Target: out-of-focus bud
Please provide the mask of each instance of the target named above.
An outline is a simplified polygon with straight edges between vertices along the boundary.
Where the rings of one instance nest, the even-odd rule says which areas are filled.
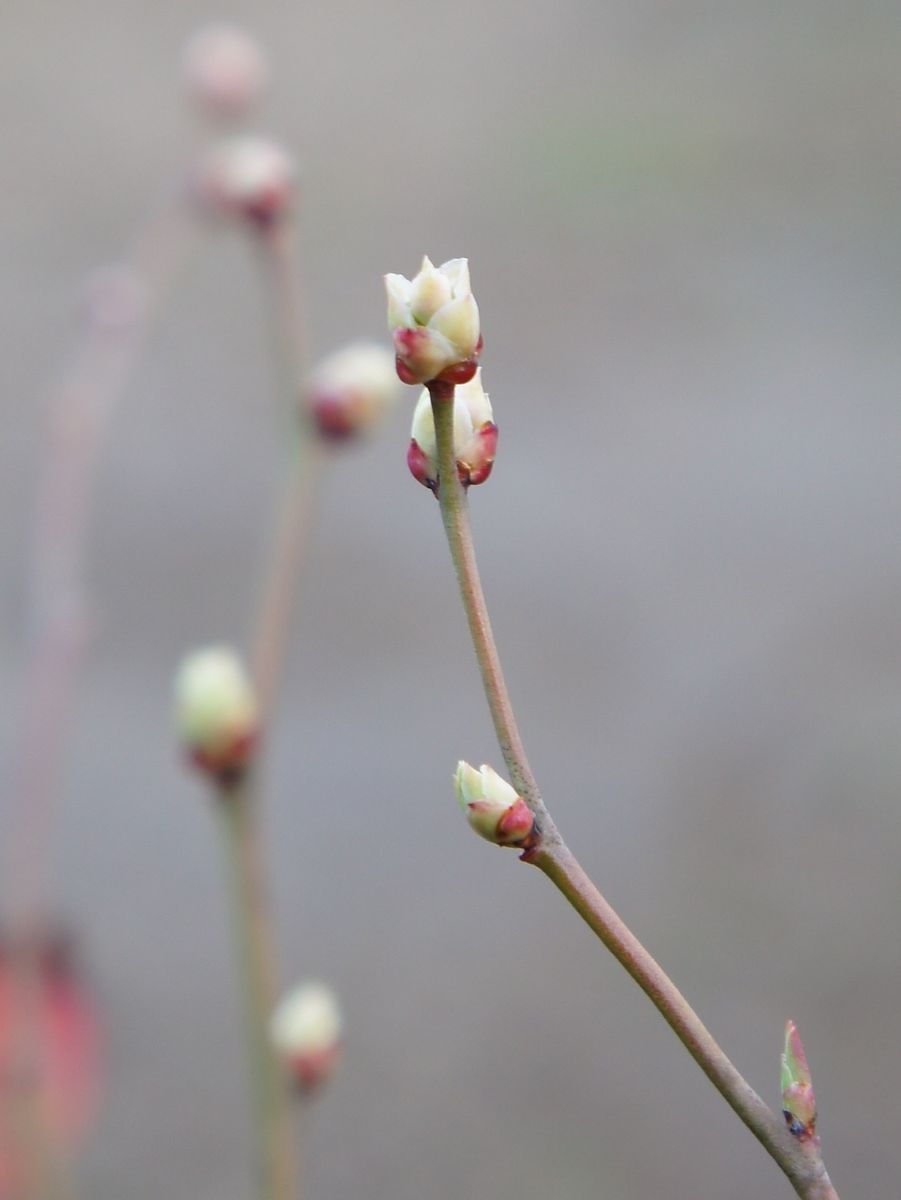
[[[496,773],[490,766],[483,764],[478,770],[464,761],[459,761],[454,779],[457,798],[472,828],[482,837],[498,845],[527,848],[531,841],[534,829],[534,819],[524,800],[518,795],[511,785]]]
[[[392,354],[383,347],[372,343],[359,342],[349,345],[326,358],[312,372],[305,389],[306,406],[318,432],[326,440],[343,441],[369,431],[390,409],[396,400],[399,388]]]
[[[455,454],[459,478],[464,487],[483,483],[490,475],[495,459],[498,435],[488,395],[483,391],[479,369],[471,381],[455,388],[453,429]],[[410,471],[419,482],[435,491],[438,485],[438,467],[436,433],[430,393],[424,388],[414,411],[407,461]]]
[[[238,657],[228,647],[214,646],[193,652],[183,662],[176,676],[176,721],[179,734],[194,764],[224,787],[233,784],[240,779],[253,756],[259,741],[258,705],[253,688]]]
[[[252,136],[236,136],[222,141],[207,151],[200,164],[195,181],[195,191],[202,205],[213,214],[232,219],[243,219],[260,228],[267,228],[287,215],[294,201],[296,170],[293,160],[281,146],[264,138]]]
[[[29,1178],[27,1155],[12,1121],[6,1119],[16,1108],[15,1088],[31,1088],[27,1102],[37,1103],[52,1152],[72,1152],[85,1138],[97,1112],[101,1084],[102,1031],[92,994],[81,975],[70,938],[56,930],[36,936],[0,937],[0,1197],[28,1195],[36,1182]]]
[[[309,982],[296,987],[283,998],[272,1017],[270,1027],[271,1042],[277,1054],[286,1065],[292,1080],[299,1091],[307,1094],[330,1079],[341,1053],[342,1017],[337,998],[328,986],[319,982]]]
[[[444,382],[459,384],[467,382],[474,376],[482,346],[479,311],[471,290],[467,259],[452,259],[437,268],[425,256],[419,272],[411,281],[397,273],[384,276],[388,302],[388,324],[395,346],[397,372],[402,381],[409,384],[426,383],[438,379]]]
[[[781,1058],[781,1081],[783,1114],[791,1133],[802,1142],[816,1139],[816,1121],[817,1117],[816,1100],[806,1055],[796,1026],[790,1019],[786,1024],[784,1049]]]
[[[258,99],[267,81],[268,71],[264,56],[257,42],[239,27],[229,24],[217,23],[201,28],[191,37],[185,49],[183,64],[185,83],[192,98],[211,117],[233,119],[243,117]]]

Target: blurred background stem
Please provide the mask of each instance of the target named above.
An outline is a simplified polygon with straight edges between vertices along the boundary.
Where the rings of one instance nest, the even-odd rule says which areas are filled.
[[[467,493],[458,476],[453,439],[454,386],[435,381],[429,385],[436,432],[439,473],[438,496],[441,514],[493,723],[510,779],[533,813],[538,843],[521,857],[541,868],[649,998],[710,1080],[787,1176],[802,1200],[838,1200],[815,1141],[802,1142],[789,1133],[782,1115],[771,1110],[737,1070],[667,974],[613,910],[584,871],[558,831],[542,799],[523,746],[502,669],[478,569],[469,521]]]
[[[245,782],[232,787],[221,787],[218,797],[229,868],[229,884],[245,1021],[245,1034],[251,1075],[252,1103],[256,1132],[257,1170],[260,1200],[294,1200],[298,1194],[298,1174],[287,1087],[269,1037],[269,1026],[278,988],[275,947],[266,892],[266,875],[257,828],[257,807]]]
[[[250,663],[264,742],[270,737],[295,615],[298,584],[311,521],[318,461],[301,414],[302,387],[307,368],[305,320],[301,278],[296,259],[293,221],[279,221],[259,231],[258,246],[269,313],[280,400],[278,417],[290,444],[272,523],[268,555],[264,562],[251,635]],[[222,789],[221,805],[229,850],[235,929],[244,999],[247,1046],[253,1083],[253,1104],[257,1134],[261,1200],[290,1200],[299,1194],[299,1157],[293,1131],[291,1098],[270,1040],[269,1025],[278,997],[280,984],[275,934],[267,888],[268,871],[262,826],[263,756],[257,753],[238,789]]]
[[[251,667],[264,729],[269,730],[269,718],[277,702],[294,618],[303,557],[312,523],[316,487],[321,469],[321,460],[302,407],[304,381],[309,369],[307,322],[301,272],[298,264],[294,222],[284,221],[262,231],[259,246],[267,302],[269,307],[273,349],[280,399],[277,416],[290,445],[277,502],[268,557],[263,570],[252,637]]]
[[[13,1033],[7,1097],[10,1139],[23,1156],[23,1172],[36,1196],[52,1198],[71,1196],[72,1188],[46,1120],[46,1098],[42,1096],[44,1050],[38,1016],[41,1004],[40,955],[47,936],[52,835],[80,670],[92,622],[85,578],[86,547],[96,475],[111,419],[145,345],[150,326],[187,255],[195,228],[179,189],[148,222],[127,258],[97,273],[82,296],[84,332],[49,399],[46,442],[38,486],[28,601],[28,651],[5,844],[4,917],[18,951],[10,956]]]

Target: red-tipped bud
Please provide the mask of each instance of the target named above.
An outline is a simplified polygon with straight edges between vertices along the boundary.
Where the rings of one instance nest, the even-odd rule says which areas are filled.
[[[195,189],[199,201],[211,214],[230,219],[243,220],[258,228],[265,229],[288,215],[294,203],[296,170],[292,159],[282,147],[261,137],[241,136],[227,139],[212,147],[203,158],[196,176]]]
[[[41,940],[0,941],[0,1197],[26,1195],[35,1182],[27,1178],[22,1146],[13,1141],[14,1127],[2,1117],[15,1110],[14,1087],[29,1087],[40,1111],[52,1151],[71,1151],[84,1139],[96,1114],[100,1090],[101,1030],[92,997],[75,964],[71,944],[64,935],[51,934]]]
[[[393,335],[398,376],[407,384],[425,383],[437,379],[451,383],[464,383],[474,377],[482,347],[479,312],[471,290],[467,259],[450,260],[437,268],[425,256],[419,273],[411,280],[396,274],[385,275],[385,283],[388,300],[388,326]]]
[[[791,1133],[801,1141],[810,1141],[816,1139],[816,1125],[817,1115],[816,1100],[806,1055],[796,1025],[790,1020],[786,1023],[784,1048],[781,1060],[781,1080],[783,1113]]]
[[[455,788],[458,800],[472,828],[482,837],[497,845],[528,848],[532,840],[534,829],[533,815],[524,801],[509,784],[489,766],[484,764],[477,770],[465,761],[460,761],[454,776]]]
[[[323,983],[311,982],[299,986],[285,996],[273,1015],[270,1027],[270,1037],[276,1053],[284,1063],[297,1090],[304,1094],[320,1088],[331,1076],[340,1058],[343,1022],[338,1001],[333,991]]]
[[[199,29],[189,41],[185,49],[183,67],[186,86],[192,98],[207,115],[220,119],[234,119],[243,117],[257,101],[267,82],[268,71],[264,56],[257,42],[248,34],[235,25],[218,23]]]
[[[334,353],[317,366],[310,377],[306,389],[306,404],[318,432],[324,440],[343,441],[368,432],[386,415],[396,401],[399,388],[392,355],[383,347],[367,343],[354,343]]]
[[[254,691],[238,657],[228,647],[216,646],[194,652],[185,659],[178,672],[175,685],[177,729],[191,760],[197,768],[210,776],[221,786],[229,786],[239,781],[253,757],[259,742],[258,706]]]
[[[454,393],[454,446],[459,478],[465,487],[482,483],[489,477],[495,460],[498,432],[488,395],[483,391],[479,370],[469,383],[456,387]],[[407,459],[410,471],[418,481],[434,491],[438,484],[437,441],[430,394],[426,388],[418,400],[414,413]]]

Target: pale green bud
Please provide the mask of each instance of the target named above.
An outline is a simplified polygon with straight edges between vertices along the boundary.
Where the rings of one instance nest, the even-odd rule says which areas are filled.
[[[436,269],[427,256],[424,256],[420,271],[411,282],[409,297],[410,312],[416,324],[427,325],[441,308],[453,301],[453,290],[450,278],[442,270]]]
[[[221,782],[232,782],[240,776],[255,751],[259,736],[258,707],[254,690],[237,655],[227,646],[214,646],[193,652],[182,663],[175,680],[175,707],[178,732],[194,763]]]
[[[398,274],[386,274],[385,282],[388,304],[388,325],[393,335],[399,376],[406,383],[426,383],[439,377],[458,384],[472,378],[481,349],[480,319],[477,304],[472,294],[467,260],[463,259],[450,260],[437,268],[424,256],[421,269],[411,281]]]
[[[498,433],[489,399],[482,386],[480,369],[471,381],[455,387],[453,428],[455,456],[459,478],[465,486],[483,483],[491,473],[495,457]],[[416,480],[435,491],[438,481],[437,442],[431,398],[428,389],[423,389],[414,411],[411,432],[411,444],[408,453],[408,465]]]
[[[534,823],[532,814],[523,800],[511,785],[485,763],[478,769],[461,760],[458,764],[454,779],[457,798],[472,828],[481,836],[497,845],[526,846],[532,836]]]
[[[369,430],[390,410],[397,398],[399,386],[392,355],[385,347],[371,343],[357,342],[340,349],[319,363],[310,376],[306,388],[306,403],[318,431],[324,439],[341,441]]]
[[[273,1048],[289,1069],[296,1084],[306,1091],[326,1080],[333,1070],[340,1052],[343,1021],[337,997],[330,987],[320,982],[308,982],[295,988],[285,996],[276,1009],[270,1021],[270,1037]]]
[[[784,1049],[781,1058],[781,1081],[783,1112],[791,1133],[801,1141],[809,1141],[816,1138],[817,1109],[811,1074],[798,1030],[793,1021],[786,1022]]]

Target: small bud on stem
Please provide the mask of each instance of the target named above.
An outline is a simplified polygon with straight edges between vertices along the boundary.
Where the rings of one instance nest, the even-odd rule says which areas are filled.
[[[175,687],[177,728],[191,760],[197,768],[210,776],[223,788],[238,783],[252,759],[259,741],[258,705],[253,688],[238,657],[227,647],[215,646],[194,652],[185,659],[177,673]]]
[[[185,49],[183,68],[186,86],[192,98],[207,115],[220,119],[235,119],[243,117],[258,99],[266,83],[268,71],[264,56],[256,41],[236,25],[217,23],[201,28],[191,37]]]
[[[462,760],[458,764],[454,779],[457,798],[471,826],[480,836],[497,845],[529,849],[534,833],[534,817],[524,801],[509,784],[485,763],[478,770]]]
[[[274,1013],[270,1025],[270,1037],[275,1051],[285,1064],[298,1091],[307,1094],[323,1085],[331,1077],[341,1053],[342,1019],[339,1004],[333,991],[323,983],[311,982],[299,986],[285,996]]]
[[[364,342],[349,345],[326,358],[311,373],[305,389],[305,404],[317,431],[324,440],[342,442],[368,432],[388,412],[395,402],[399,388],[392,355],[384,347]]]
[[[456,387],[453,394],[454,414],[454,445],[459,479],[464,487],[483,483],[489,477],[494,463],[498,434],[488,396],[483,390],[478,369],[471,382]],[[430,390],[424,388],[414,411],[407,461],[414,478],[433,491],[437,490],[439,476],[437,454],[437,442]]]
[[[210,149],[202,158],[195,180],[195,192],[201,204],[213,215],[245,221],[259,230],[265,230],[288,215],[294,202],[296,168],[289,154],[279,144],[260,137],[241,136],[226,138]]]
[[[816,1134],[817,1109],[815,1095],[808,1063],[798,1030],[793,1021],[789,1020],[786,1024],[784,1049],[781,1059],[781,1078],[783,1113],[790,1132],[800,1141],[818,1141]]]

